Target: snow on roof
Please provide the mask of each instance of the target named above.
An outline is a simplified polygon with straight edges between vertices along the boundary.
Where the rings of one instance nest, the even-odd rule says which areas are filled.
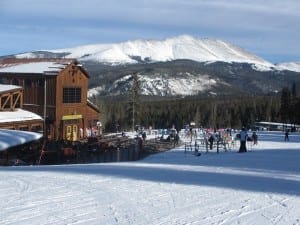
[[[0,151],[6,150],[8,148],[23,144],[36,140],[40,139],[42,136],[42,134],[33,132],[23,131],[16,130],[0,129]]]
[[[0,84],[0,93],[9,91],[22,88],[21,86],[11,85],[4,84]]]
[[[271,125],[285,127],[283,126],[290,127],[300,127],[300,125],[298,124],[294,124],[282,123],[274,122],[260,121],[261,122],[256,122],[256,125],[263,125],[267,126]]]
[[[0,74],[1,72],[6,73],[32,73],[36,74],[51,73],[57,73],[63,69],[68,65],[59,63],[51,61],[50,61],[48,62],[26,62],[15,64],[4,64],[0,65]]]
[[[43,118],[36,114],[22,109],[18,109],[15,111],[0,111],[0,123],[11,122],[23,121],[34,120],[43,120]]]
[[[94,108],[95,109],[99,110],[98,106],[91,101],[92,100],[87,99],[87,104]]]

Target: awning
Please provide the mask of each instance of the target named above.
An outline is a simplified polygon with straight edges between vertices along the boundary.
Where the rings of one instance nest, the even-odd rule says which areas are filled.
[[[16,130],[2,129],[0,129],[0,151],[3,151],[11,147],[17,146],[20,145],[36,140],[40,139],[43,135],[42,134],[33,132]]]

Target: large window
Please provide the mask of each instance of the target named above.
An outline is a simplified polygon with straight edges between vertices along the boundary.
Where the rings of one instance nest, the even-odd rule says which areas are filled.
[[[63,88],[63,103],[81,103],[81,88]]]
[[[25,79],[25,87],[29,88],[32,87],[32,81],[29,79]]]
[[[0,83],[3,84],[9,84],[9,82],[7,78],[3,77],[4,78],[0,78]]]
[[[20,83],[18,79],[13,79],[12,82],[13,85],[20,85]]]

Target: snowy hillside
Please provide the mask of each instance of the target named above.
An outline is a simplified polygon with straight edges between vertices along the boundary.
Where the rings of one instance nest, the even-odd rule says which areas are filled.
[[[211,88],[217,85],[217,81],[211,78],[207,75],[195,75],[187,73],[181,75],[183,76],[174,78],[160,75],[153,76],[143,75],[138,75],[141,86],[141,94],[151,96],[187,96],[196,95],[206,91],[210,92]],[[114,81],[113,84],[106,88],[107,87],[100,86],[90,89],[88,93],[89,97],[91,97],[100,93],[105,90],[112,95],[116,96],[131,90],[131,75],[128,75]],[[222,81],[218,81],[219,85]]]
[[[87,69],[91,75],[89,96],[108,96],[116,96],[126,94],[131,91],[132,83],[132,74],[138,72],[142,95],[153,96],[189,96],[193,95],[212,96],[249,94],[266,95],[278,93],[284,86],[288,86],[293,82],[299,82],[300,78],[299,73],[283,70],[273,70],[263,71],[255,69],[253,64],[230,63],[218,62],[210,63],[198,62],[187,60],[176,60],[176,61],[142,64],[133,64],[109,66],[88,62],[83,64]]]
[[[200,62],[213,62],[217,61],[230,62],[242,62],[254,64],[259,68],[270,68],[275,66],[273,64],[246,51],[241,48],[221,40],[209,39],[200,39],[185,35],[184,35],[159,41],[157,40],[137,40],[114,44],[101,44],[81,46],[73,48],[55,50],[51,50],[48,52],[57,53],[67,53],[65,57],[72,58],[76,58],[82,60],[91,60],[104,63],[120,64],[129,63],[137,63],[142,61],[151,62],[155,62],[160,61],[164,62],[179,59],[188,59]],[[32,53],[18,55],[18,57],[32,57]]]
[[[292,70],[290,71],[300,72],[300,62],[288,62],[286,63],[282,63],[276,64],[276,69],[281,70]]]

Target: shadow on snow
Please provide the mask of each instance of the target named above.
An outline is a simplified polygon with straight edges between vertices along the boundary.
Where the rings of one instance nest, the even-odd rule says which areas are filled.
[[[189,153],[184,154],[184,148],[181,147],[167,152],[159,153],[159,155],[152,155],[138,162],[112,163],[88,164],[65,165],[53,166],[36,166],[14,167],[2,167],[0,171],[38,173],[42,171],[51,173],[52,172],[94,175],[103,177],[108,176],[118,178],[124,178],[165,183],[172,183],[188,185],[207,186],[259,192],[270,192],[300,196],[300,149],[272,149],[252,150],[246,153],[239,154],[234,151],[216,153],[210,152],[197,157]],[[281,134],[270,134],[262,135],[260,140],[269,141],[277,141],[282,138]],[[295,139],[295,142],[300,143],[300,135],[296,137],[290,137]]]
[[[7,167],[0,169],[8,171],[37,173],[42,171],[47,172],[74,173],[92,175],[107,176],[166,183],[172,183],[188,185],[208,186],[217,187],[230,188],[236,190],[241,190],[261,192],[273,192],[283,194],[287,194],[300,196],[299,166],[295,163],[299,163],[300,151],[285,152],[283,156],[282,151],[267,151],[271,154],[275,154],[279,158],[285,156],[284,160],[291,160],[291,162],[286,162],[282,165],[277,161],[266,163],[267,158],[261,159],[268,156],[262,152],[255,152],[247,154],[234,154],[237,156],[233,158],[233,154],[229,154],[225,157],[230,157],[238,163],[236,165],[228,160],[218,161],[220,157],[209,160],[200,161],[201,157],[197,157],[197,166],[222,167],[227,167],[234,170],[235,174],[227,173],[223,170],[205,171],[201,171],[201,168],[196,170],[184,167],[182,163],[174,162],[178,167],[165,163],[154,164],[150,162],[144,161],[132,163],[114,163],[65,165],[57,166]],[[249,172],[262,172],[264,176],[256,176],[252,174],[248,174],[238,173],[238,171]],[[283,173],[297,177],[297,179],[289,179],[276,176]],[[247,159],[249,155],[255,155],[251,160]],[[255,157],[256,162],[251,164]],[[275,156],[269,159],[273,161]],[[185,163],[190,166],[194,164]]]

